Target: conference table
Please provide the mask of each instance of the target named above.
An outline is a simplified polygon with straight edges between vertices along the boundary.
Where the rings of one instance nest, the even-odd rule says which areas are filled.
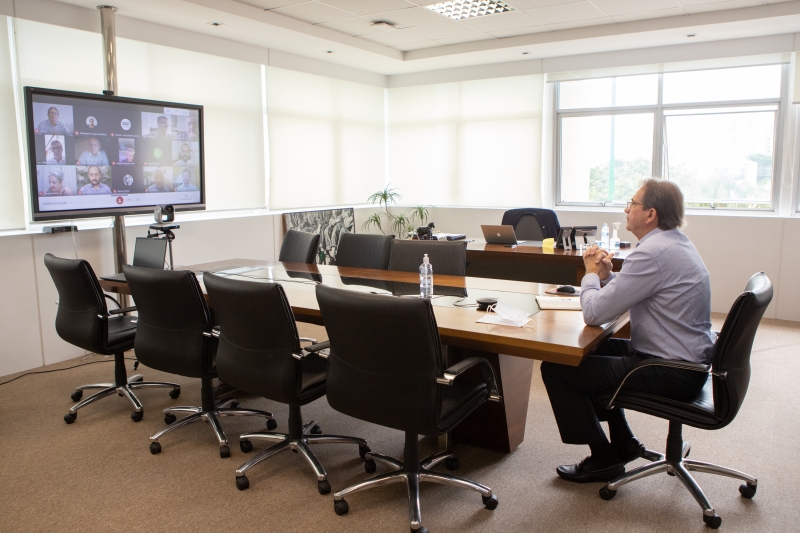
[[[498,377],[503,402],[487,402],[475,411],[449,435],[451,443],[463,442],[506,453],[513,451],[523,442],[534,360],[548,361],[575,366],[601,342],[624,328],[628,322],[627,314],[599,327],[586,326],[579,311],[540,310],[535,298],[555,286],[545,284],[493,279],[439,275],[434,274],[434,294],[431,300],[438,327],[447,367],[471,356],[485,357],[492,365]],[[282,284],[297,321],[324,325],[315,294],[315,288],[318,283],[349,290],[385,295],[389,297],[419,297],[419,277],[416,273],[297,263],[287,263],[240,259],[232,259],[184,267],[195,272],[202,283],[202,273],[209,271],[233,278],[256,282],[274,282]],[[476,298],[492,297],[532,314],[524,328],[475,322],[487,313],[477,310]],[[104,291],[131,294],[126,282],[104,280],[99,281]],[[477,368],[473,374],[464,374],[463,379],[483,380]]]
[[[585,274],[585,270],[581,251],[575,249],[569,250],[554,248],[542,248],[542,241],[527,241],[513,247],[499,244],[489,244],[484,240],[474,240],[467,243],[467,276],[543,283],[580,285],[581,280]],[[625,258],[632,252],[631,248],[614,250],[615,256],[612,260],[614,271],[619,271]]]

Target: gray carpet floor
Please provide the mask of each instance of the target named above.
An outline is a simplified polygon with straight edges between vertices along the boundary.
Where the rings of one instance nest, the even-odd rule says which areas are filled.
[[[62,418],[71,404],[69,396],[75,385],[112,380],[113,363],[100,363],[58,372],[26,376],[0,387],[0,485],[2,489],[1,531],[167,531],[408,532],[406,493],[403,485],[392,485],[350,496],[348,516],[335,516],[331,495],[319,496],[312,471],[297,454],[283,453],[251,469],[249,491],[235,489],[234,470],[252,455],[238,450],[238,434],[264,428],[260,419],[234,418],[222,419],[233,449],[231,458],[219,459],[217,441],[206,424],[193,424],[163,438],[161,455],[150,455],[148,436],[163,426],[162,409],[174,405],[199,405],[199,382],[139,367],[146,380],[178,381],[184,387],[180,399],[171,401],[166,390],[146,390],[139,394],[146,410],[143,422],[132,423],[128,401],[114,396],[81,410],[76,424],[66,426]],[[626,485],[610,503],[598,498],[599,484],[576,485],[564,482],[554,474],[557,464],[577,462],[587,454],[587,448],[562,445],[536,363],[524,442],[514,453],[503,455],[464,445],[455,448],[462,466],[456,473],[492,487],[501,503],[495,512],[485,510],[477,493],[424,483],[422,490],[422,523],[432,532],[641,532],[706,531],[700,509],[676,478],[661,474]],[[704,431],[686,427],[683,434],[692,445],[692,458],[729,466],[759,477],[758,493],[752,501],[739,497],[737,480],[702,474],[695,476],[723,519],[722,531],[800,531],[800,470],[796,463],[800,446],[800,323],[763,320],[752,356],[753,374],[747,398],[735,422],[720,431]],[[374,451],[402,457],[403,434],[353,419],[331,410],[324,398],[304,407],[305,420],[317,420],[325,432],[365,437]],[[326,468],[334,491],[367,477],[354,445],[325,445],[314,448]],[[635,433],[649,448],[663,451],[667,430],[666,421],[631,412],[627,416]],[[263,399],[239,396],[242,404],[271,411],[278,417],[280,431],[285,431],[289,408]],[[325,338],[322,328],[300,324],[301,334]],[[86,361],[75,359],[45,369],[63,368]],[[423,440],[423,452],[432,452],[436,444]],[[255,453],[268,445],[256,442]],[[724,317],[714,316],[716,328]]]

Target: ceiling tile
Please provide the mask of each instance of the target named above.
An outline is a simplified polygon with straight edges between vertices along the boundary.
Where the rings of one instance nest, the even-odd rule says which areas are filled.
[[[321,2],[337,8],[361,15],[368,15],[374,13],[417,7],[415,3],[410,2],[406,0],[318,0]]]
[[[492,36],[499,38],[506,38],[537,33],[551,31],[550,27],[543,25],[533,26],[518,28],[507,30],[501,30],[489,32]]]
[[[403,51],[409,51],[435,47],[443,45],[438,42],[432,40],[428,40],[415,43],[410,43],[402,45],[395,46],[396,49]]]
[[[604,17],[605,15],[588,1],[582,1],[566,4],[562,4],[527,10],[523,12],[533,19],[534,23],[545,24],[563,23],[596,18]]]
[[[642,13],[638,13],[612,16],[618,22],[626,22],[642,20],[675,16],[681,16],[686,15],[686,11],[680,7],[678,8],[674,8],[655,11],[650,11]]]
[[[385,21],[391,23],[399,28],[427,25],[445,22],[450,20],[446,17],[422,7],[413,7],[413,8],[391,11],[387,11],[370,14],[368,18],[375,21]]]
[[[463,44],[461,43],[469,42],[486,40],[495,39],[491,35],[483,33],[476,34],[454,38],[442,39],[438,39],[437,42],[441,44],[448,45]]]
[[[743,8],[748,7],[759,6],[764,4],[763,0],[734,0],[719,2],[709,2],[701,0],[689,0],[683,2],[686,12],[691,14],[704,12]]]
[[[520,11],[515,11],[466,19],[460,22],[483,32],[497,31],[537,25],[537,23]]]
[[[362,17],[354,17],[352,18],[345,19],[319,24],[321,26],[329,28],[351,36],[357,36],[387,31],[379,27],[372,26],[372,21]]]
[[[334,21],[348,18],[352,18],[353,14],[327,5],[316,2],[306,2],[308,3],[299,4],[275,9],[271,12],[279,13],[296,19],[315,24]]]
[[[561,23],[548,24],[548,26],[554,30],[563,30],[576,28],[609,24],[617,24],[611,17],[600,17],[602,18],[589,19],[572,21]]]
[[[677,0],[592,0],[593,5],[598,8],[607,15],[611,16],[635,13],[640,13],[681,7]]]
[[[267,10],[268,9],[273,9],[281,7],[309,2],[311,0],[234,0],[234,1]]]
[[[415,27],[405,30],[430,39],[440,39],[449,38],[478,33],[480,32],[473,28],[466,26],[455,21],[449,21],[442,23]]]
[[[371,34],[362,36],[361,38],[389,46],[395,46],[418,42],[427,41],[428,39],[403,30],[396,30],[392,31]]]

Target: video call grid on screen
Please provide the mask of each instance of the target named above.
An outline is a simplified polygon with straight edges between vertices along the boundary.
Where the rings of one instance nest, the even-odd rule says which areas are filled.
[[[169,203],[178,206],[179,210],[204,208],[202,133],[202,106],[195,106],[26,88],[34,220],[84,216],[104,216],[117,213],[147,212],[153,205]]]

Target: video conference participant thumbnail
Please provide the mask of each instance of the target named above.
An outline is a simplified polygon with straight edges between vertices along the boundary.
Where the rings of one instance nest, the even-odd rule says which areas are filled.
[[[175,187],[175,192],[194,192],[199,191],[198,187],[195,185],[196,179],[195,170],[185,167],[178,167],[173,167],[173,174],[176,186]]]
[[[136,162],[146,166],[172,166],[173,162],[172,155],[172,141],[142,138],[136,139]]]
[[[144,176],[145,192],[173,192],[173,187],[172,183],[173,179],[172,172],[172,168],[168,168],[152,166],[146,166],[143,170]]]
[[[89,165],[91,166],[80,166],[76,167],[77,176],[78,194],[83,195],[112,194],[111,185],[112,181],[111,176],[111,167],[105,166]]]
[[[142,128],[142,136],[150,139],[169,140],[173,140],[172,127],[172,119],[175,116],[159,113],[141,112]]]
[[[45,145],[45,161],[47,165],[67,165],[64,155],[64,145],[65,143],[63,135],[44,135]]]
[[[144,192],[144,185],[142,173],[142,168],[136,165],[117,165],[112,168],[112,184],[111,188],[113,194],[127,194],[140,193]]]
[[[94,136],[88,137],[81,137],[76,138],[75,144],[76,164],[86,166],[91,165],[106,166],[110,165],[106,150],[106,146],[108,142],[106,138]]]
[[[76,176],[76,170],[74,166],[53,166],[37,165],[37,176],[38,196],[42,197],[63,196],[72,196],[77,189]]]
[[[131,138],[118,138],[118,158],[117,163],[121,165],[133,165],[136,161],[135,157],[136,153],[135,146],[135,140]]]
[[[33,105],[33,123],[37,125],[35,129],[35,134],[41,134],[73,136],[73,107],[69,105],[50,104],[50,103],[35,102]]]
[[[175,166],[189,166],[194,167],[198,165],[197,160],[199,156],[199,143],[193,142],[186,142],[176,141],[172,143],[172,155]]]

